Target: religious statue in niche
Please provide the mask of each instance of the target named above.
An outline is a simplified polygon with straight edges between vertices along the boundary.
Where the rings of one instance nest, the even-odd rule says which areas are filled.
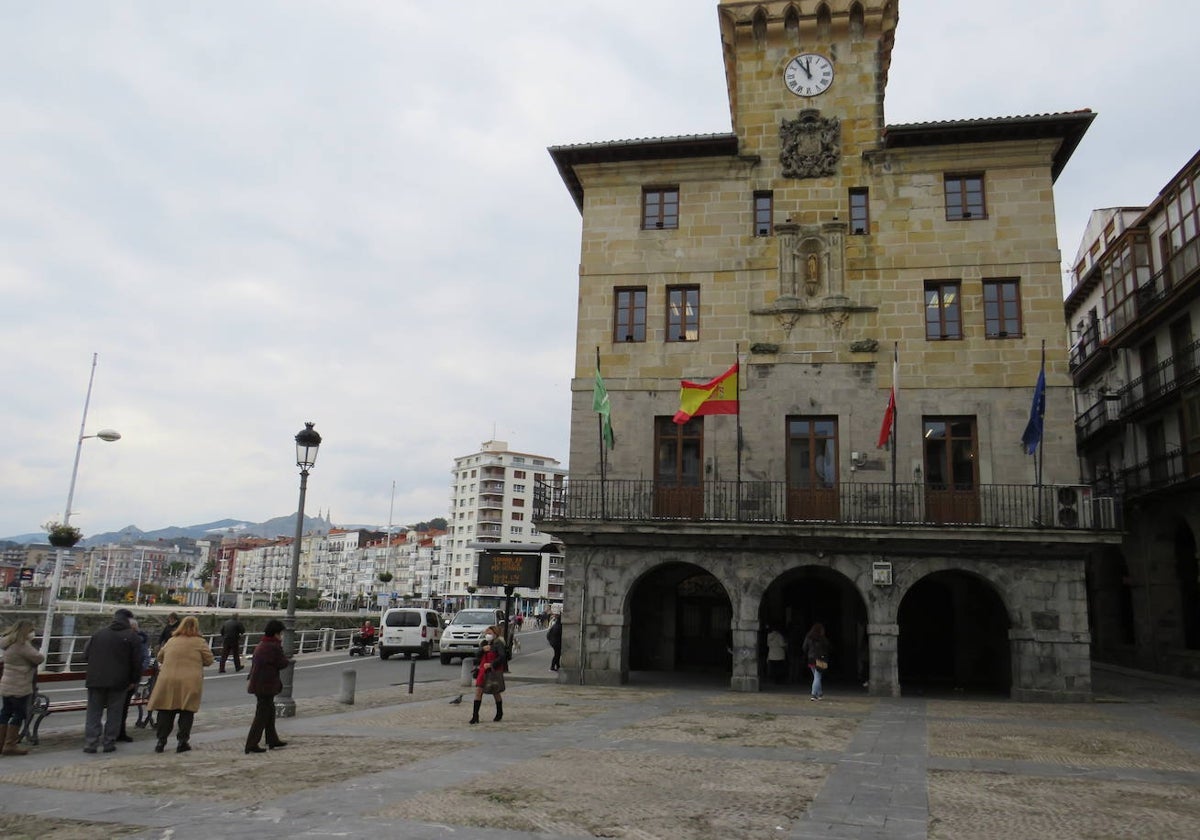
[[[836,174],[840,156],[840,121],[835,118],[822,118],[816,109],[804,109],[795,120],[784,119],[780,128],[782,170],[785,177],[800,178],[824,177]]]

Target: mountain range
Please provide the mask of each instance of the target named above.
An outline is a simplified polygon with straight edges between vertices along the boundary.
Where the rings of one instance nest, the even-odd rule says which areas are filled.
[[[224,536],[253,536],[267,538],[283,536],[294,536],[296,524],[295,513],[256,523],[235,519],[224,519],[212,522],[187,526],[171,526],[151,531],[143,531],[133,524],[117,531],[85,536],[79,545],[90,546],[121,542],[218,538]],[[46,542],[46,533],[39,531],[33,533],[0,538],[0,543],[7,542],[22,545]],[[303,529],[305,533],[328,531],[331,525],[326,517],[310,517],[305,515]],[[366,528],[383,531],[381,526],[346,525],[341,527],[348,529]]]

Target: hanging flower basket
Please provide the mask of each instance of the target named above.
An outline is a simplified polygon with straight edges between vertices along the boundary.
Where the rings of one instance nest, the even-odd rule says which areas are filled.
[[[82,532],[77,528],[68,524],[63,524],[52,522],[42,526],[47,530],[49,543],[55,547],[71,547],[77,544],[83,537]]]

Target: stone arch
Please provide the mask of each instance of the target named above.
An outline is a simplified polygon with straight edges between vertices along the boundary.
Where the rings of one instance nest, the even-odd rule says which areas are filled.
[[[901,692],[906,693],[956,691],[1010,693],[1012,686],[1012,654],[1009,633],[1012,623],[1003,595],[993,582],[973,572],[944,568],[928,572],[913,582],[902,595],[897,612],[898,637],[898,670]]]
[[[849,12],[849,27],[851,38],[855,40],[861,40],[865,34],[865,15],[863,7],[860,2],[855,1],[851,6]]]
[[[760,8],[754,12],[752,19],[752,32],[754,40],[757,46],[761,47],[765,45],[767,37],[768,23],[767,13],[764,9]]]
[[[791,685],[807,685],[810,679],[802,652],[803,637],[816,621],[824,624],[831,644],[830,667],[826,677],[834,684],[859,686],[867,680],[869,615],[867,601],[852,577],[831,565],[803,564],[780,573],[764,590],[759,603],[759,685],[768,686],[775,682],[766,665],[765,640],[767,626],[780,628],[787,640],[787,663],[782,682]]]
[[[827,3],[822,2],[817,8],[816,15],[817,35],[820,40],[827,41],[830,39],[832,30],[832,16],[831,11]]]
[[[730,585],[699,563],[692,561],[669,560],[645,568],[628,586],[623,609],[625,631],[622,671],[701,672],[728,676],[732,672],[731,652],[735,605],[729,593],[733,590]]]
[[[799,41],[800,16],[798,11],[794,5],[789,5],[784,15],[784,24],[785,32],[794,40]]]

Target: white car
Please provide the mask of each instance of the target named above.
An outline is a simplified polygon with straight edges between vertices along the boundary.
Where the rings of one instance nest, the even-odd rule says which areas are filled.
[[[473,608],[460,610],[446,627],[443,633],[440,651],[440,658],[443,665],[451,664],[453,657],[463,658],[476,655],[485,628],[495,626],[503,631],[505,624],[503,610],[497,609]]]
[[[411,607],[387,609],[381,619],[377,644],[381,660],[386,660],[394,653],[402,653],[409,659],[414,653],[426,660],[439,650],[442,634],[442,622],[437,612],[429,609]]]

